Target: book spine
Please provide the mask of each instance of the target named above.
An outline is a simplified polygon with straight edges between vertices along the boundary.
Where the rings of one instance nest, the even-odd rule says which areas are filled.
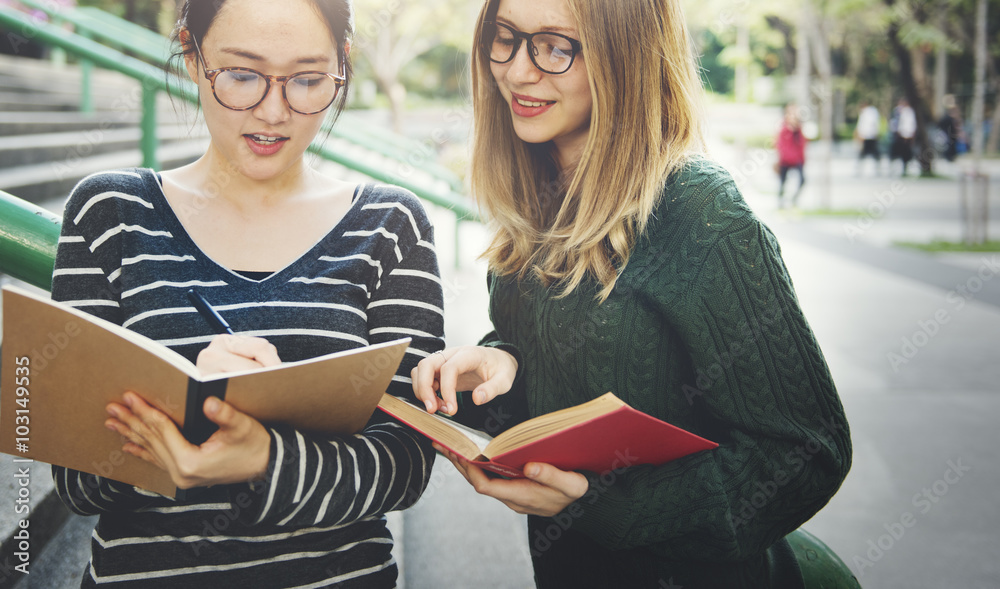
[[[199,445],[203,443],[218,429],[217,425],[206,417],[203,410],[204,401],[210,396],[214,396],[224,400],[229,379],[221,379],[203,382],[189,377],[185,411],[184,426],[181,432],[188,441],[195,445]]]
[[[513,468],[491,461],[487,462],[473,461],[472,463],[481,468],[509,478],[525,478],[523,473],[520,469]]]

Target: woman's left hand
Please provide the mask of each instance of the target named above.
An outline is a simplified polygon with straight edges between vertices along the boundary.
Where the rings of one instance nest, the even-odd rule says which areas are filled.
[[[540,463],[529,463],[524,466],[525,479],[505,479],[491,478],[480,468],[435,443],[434,447],[451,461],[477,492],[497,499],[517,513],[551,517],[563,511],[572,503],[585,495],[589,488],[589,482],[582,474],[570,471],[562,471],[551,465]]]
[[[113,402],[107,405],[107,411],[111,417],[105,422],[106,427],[120,434],[128,440],[122,450],[158,466],[169,473],[174,484],[183,489],[199,486],[243,482],[261,478],[267,469],[270,449],[270,435],[260,422],[237,410],[227,403],[215,397],[206,398],[203,408],[204,414],[220,428],[200,446],[189,443],[168,416],[150,405],[133,392],[125,392],[122,404]]]

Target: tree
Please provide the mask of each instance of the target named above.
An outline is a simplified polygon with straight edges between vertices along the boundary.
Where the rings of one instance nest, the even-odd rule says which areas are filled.
[[[415,0],[356,0],[356,29],[352,50],[360,54],[369,67],[377,87],[389,100],[393,127],[398,133],[401,129],[406,90],[400,81],[402,70],[416,58],[440,44],[452,44],[466,47],[470,46],[474,20],[479,8],[464,0],[437,0],[430,2]]]

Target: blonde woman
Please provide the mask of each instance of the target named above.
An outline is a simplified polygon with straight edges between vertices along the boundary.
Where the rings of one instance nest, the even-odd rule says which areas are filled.
[[[583,402],[610,391],[640,410],[720,443],[720,447],[659,466],[637,466],[608,473],[564,472],[546,464],[528,463],[524,480],[497,479],[440,448],[476,489],[529,516],[529,541],[538,587],[801,587],[801,575],[784,538],[829,501],[850,468],[851,447],[843,410],[823,356],[800,310],[775,239],[747,207],[728,173],[700,155],[699,82],[683,15],[677,0],[488,0],[480,16],[472,65],[475,117],[472,185],[496,232],[485,256],[489,263],[490,315],[495,329],[478,346],[451,348],[423,359],[412,372],[414,389],[429,411],[443,410],[473,424],[486,407],[493,417],[514,415],[499,427]]]

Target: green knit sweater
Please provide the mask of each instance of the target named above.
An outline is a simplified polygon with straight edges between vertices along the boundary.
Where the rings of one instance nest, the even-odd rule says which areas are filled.
[[[495,330],[481,343],[513,350],[521,363],[513,390],[496,400],[485,429],[506,429],[520,419],[514,406],[525,403],[527,416],[536,416],[583,402],[610,391],[640,410],[719,443],[719,447],[657,467],[640,465],[600,477],[590,472],[591,492],[554,518],[529,518],[529,541],[539,587],[768,587],[777,585],[769,548],[816,513],[835,493],[850,467],[851,447],[844,412],[822,354],[800,308],[774,236],[750,211],[727,171],[705,159],[694,159],[671,177],[650,222],[608,300],[598,304],[595,284],[585,284],[563,299],[533,281],[490,276],[490,313]]]

